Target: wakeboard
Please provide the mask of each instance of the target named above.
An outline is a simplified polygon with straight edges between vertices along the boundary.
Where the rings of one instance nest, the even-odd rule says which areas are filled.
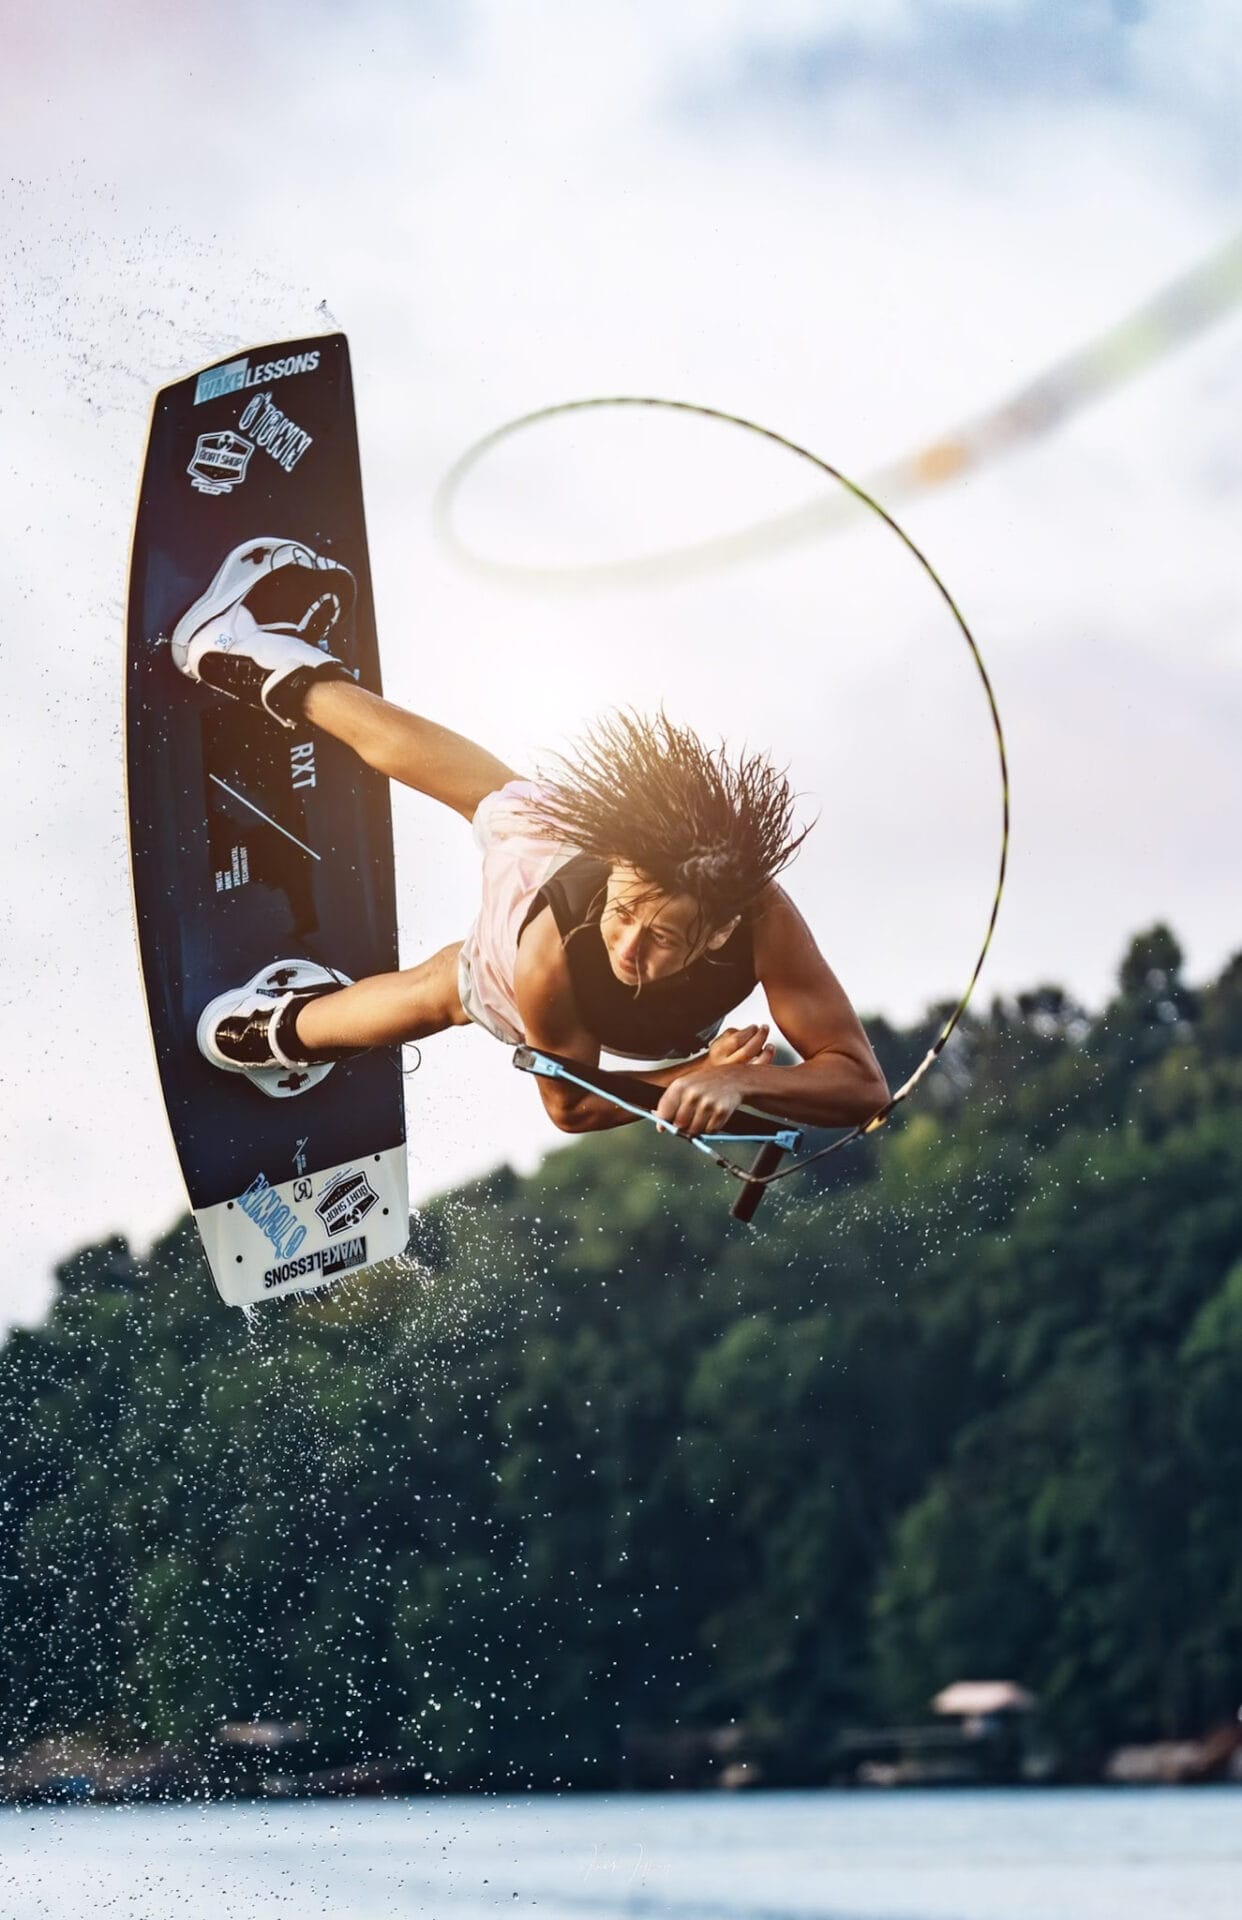
[[[130,848],[139,951],[155,1055],[173,1140],[215,1285],[224,1301],[238,1306],[321,1286],[402,1251],[409,1231],[403,1088],[399,1049],[379,1050],[337,1063],[325,1077],[293,1071],[265,1094],[247,1075],[222,1071],[199,1053],[195,1028],[207,1002],[281,959],[317,962],[355,980],[398,965],[391,821],[387,783],[333,739],[304,725],[291,730],[185,677],[173,664],[168,637],[229,556],[259,538],[289,540],[350,569],[357,587],[352,614],[331,636],[330,648],[364,688],[381,690],[348,345],[335,333],[250,350],[165,387],[155,398],[134,534],[129,593],[125,727]]]

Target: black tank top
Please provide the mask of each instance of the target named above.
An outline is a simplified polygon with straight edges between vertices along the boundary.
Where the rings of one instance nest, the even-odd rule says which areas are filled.
[[[756,984],[751,923],[745,914],[722,948],[704,954],[678,973],[644,984],[638,992],[618,979],[612,969],[599,927],[610,868],[606,862],[587,855],[575,855],[559,868],[535,895],[517,938],[544,907],[550,907],[565,949],[574,998],[584,1023],[608,1051],[650,1060],[683,1058],[701,1050],[723,1023],[724,1016],[748,996]]]

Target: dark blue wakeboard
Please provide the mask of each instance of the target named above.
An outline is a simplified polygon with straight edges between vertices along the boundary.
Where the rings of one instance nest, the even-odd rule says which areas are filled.
[[[217,1288],[224,1300],[239,1305],[323,1284],[400,1252],[408,1240],[408,1210],[403,1091],[399,1050],[379,1050],[339,1064],[322,1080],[268,1099],[246,1076],[214,1068],[198,1051],[195,1026],[205,1004],[279,958],[313,960],[357,979],[398,965],[391,825],[387,783],[333,739],[304,725],[291,730],[186,678],[173,666],[168,636],[232,549],[262,536],[293,540],[350,569],[358,587],[352,618],[331,635],[331,649],[365,688],[381,691],[348,346],[338,333],[254,349],[163,389],[156,397],[135,528],[128,616],[126,723],[130,841],[138,937],[155,1053],[174,1142]]]

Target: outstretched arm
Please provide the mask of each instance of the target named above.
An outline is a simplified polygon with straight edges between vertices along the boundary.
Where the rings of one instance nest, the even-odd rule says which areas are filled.
[[[686,1133],[719,1130],[741,1103],[806,1124],[831,1127],[860,1125],[887,1106],[890,1091],[857,1015],[803,919],[781,888],[771,887],[755,926],[755,964],[775,1024],[801,1060],[792,1067],[756,1061],[722,1069],[706,1067],[682,1078],[665,1092],[658,1114]]]

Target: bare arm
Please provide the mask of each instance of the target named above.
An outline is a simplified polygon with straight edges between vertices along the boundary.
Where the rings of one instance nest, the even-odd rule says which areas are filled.
[[[529,1045],[597,1068],[599,1061],[600,1043],[583,1025],[572,994],[563,945],[551,911],[545,908],[526,928],[520,939],[514,978],[515,999],[522,1018],[524,1036]],[[597,1094],[584,1092],[568,1083],[539,1077],[537,1085],[546,1111],[560,1131],[581,1133],[631,1124],[634,1118]]]
[[[684,1132],[704,1132],[724,1124],[739,1103],[815,1126],[850,1126],[863,1123],[889,1103],[889,1088],[853,1007],[802,918],[782,889],[772,886],[755,927],[755,964],[775,1024],[801,1059],[792,1067],[753,1062],[724,1069],[704,1068],[667,1091],[657,1111]]]

